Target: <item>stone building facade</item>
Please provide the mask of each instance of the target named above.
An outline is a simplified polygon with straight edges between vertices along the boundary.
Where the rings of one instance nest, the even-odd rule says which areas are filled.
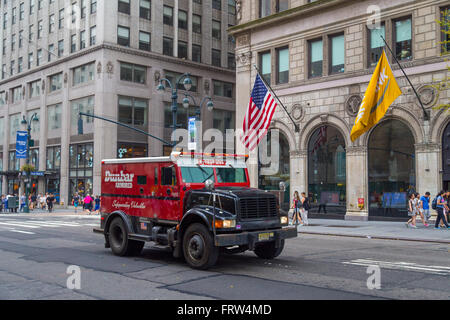
[[[317,1],[295,0],[238,0],[238,24],[228,30],[236,39],[237,129],[241,128],[256,74],[256,65],[301,130],[297,133],[286,112],[279,106],[270,127],[281,130],[280,140],[283,174],[258,179],[257,152],[250,155],[252,185],[275,190],[279,181],[285,181],[289,188],[285,202],[291,201],[294,190],[308,193],[313,206],[312,212],[363,220],[406,217],[406,196],[414,190],[420,193],[430,192],[433,196],[442,188],[449,188],[450,172],[450,115],[434,107],[450,101],[450,87],[433,87],[449,76],[442,47],[443,35],[436,21],[444,17],[443,11],[450,6],[450,1],[435,0],[413,1],[408,0],[372,1],[322,0]],[[384,45],[381,34],[394,52],[385,49],[395,76],[403,94],[396,100],[380,123],[354,142],[350,141],[350,135],[359,107]],[[423,102],[424,112],[410,85],[393,59],[393,54],[399,60]],[[242,145],[238,145],[238,152],[245,152]]]
[[[75,192],[100,194],[101,159],[121,157],[159,156],[172,151],[159,141],[111,123],[84,117],[83,135],[78,134],[78,112],[82,111],[122,122],[170,142],[172,132],[171,93],[166,83],[166,91],[161,94],[156,90],[160,79],[167,78],[174,83],[181,74],[189,72],[194,85],[190,91],[179,90],[177,123],[187,128],[187,117],[195,115],[196,107],[191,99],[189,109],[182,108],[184,93],[189,93],[198,105],[204,96],[212,97],[215,109],[210,113],[204,105],[201,115],[204,128],[234,128],[234,85],[235,73],[234,40],[228,37],[226,29],[235,24],[235,6],[226,1],[150,0],[30,0],[1,0],[0,5],[0,42],[2,46],[0,56],[1,75],[0,84],[0,181],[2,194],[23,192],[23,183],[19,171],[25,160],[15,159],[16,131],[25,129],[21,122],[24,115],[28,120],[36,112],[40,121],[32,124],[31,137],[34,141],[30,159],[38,172],[44,175],[32,178],[32,191],[38,193],[53,192],[66,206]]]

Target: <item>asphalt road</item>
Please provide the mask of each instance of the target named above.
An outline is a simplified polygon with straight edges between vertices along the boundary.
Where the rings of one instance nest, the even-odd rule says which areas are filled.
[[[287,242],[282,255],[273,261],[258,259],[251,251],[242,254],[221,256],[217,265],[206,272],[190,269],[183,260],[173,258],[171,253],[147,243],[141,257],[117,257],[104,247],[103,236],[92,233],[92,228],[98,224],[99,216],[36,217],[31,214],[26,216],[0,215],[0,299],[137,299],[168,300],[226,299],[241,300],[364,299],[403,299],[438,300],[450,298],[450,247],[445,244],[437,244],[314,235],[302,235]],[[68,266],[78,266],[80,273],[79,282],[75,281],[73,270]]]

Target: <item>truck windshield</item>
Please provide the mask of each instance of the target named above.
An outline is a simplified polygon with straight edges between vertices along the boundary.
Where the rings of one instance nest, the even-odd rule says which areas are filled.
[[[245,169],[241,168],[216,168],[217,178],[218,183],[243,183],[247,182],[246,178]]]
[[[210,179],[214,179],[214,175],[213,168],[207,167],[201,168],[203,167],[181,167],[181,171],[183,182],[184,183],[204,183],[206,180]]]

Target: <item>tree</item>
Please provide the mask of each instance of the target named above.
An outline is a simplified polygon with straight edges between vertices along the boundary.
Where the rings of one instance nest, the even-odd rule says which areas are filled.
[[[450,54],[449,48],[450,48],[450,9],[446,9],[442,13],[441,20],[437,20],[438,25],[439,24],[441,31],[444,36],[443,37],[444,40],[438,43],[442,46],[441,56],[445,56]],[[448,73],[444,79],[438,83],[433,86],[440,92],[450,89],[450,76],[448,75],[450,72],[450,65],[447,66]],[[434,108],[438,109],[443,109],[450,113],[450,104],[448,101]],[[447,57],[444,61],[450,61]]]

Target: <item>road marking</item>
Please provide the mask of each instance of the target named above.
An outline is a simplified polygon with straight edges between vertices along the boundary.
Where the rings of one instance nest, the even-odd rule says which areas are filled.
[[[414,263],[406,262],[398,262],[380,261],[368,259],[357,259],[351,261],[343,262],[343,264],[355,265],[367,267],[376,265],[382,268],[395,270],[412,271],[426,273],[441,275],[450,275],[450,267],[446,266],[434,266],[422,265]]]
[[[0,222],[0,225],[7,225],[21,227],[29,228],[34,229],[41,228],[38,226],[24,225],[20,223],[12,223],[4,222]]]
[[[7,231],[13,232],[27,234],[31,234],[29,235],[37,234],[33,232],[24,231],[20,230],[11,229]]]

